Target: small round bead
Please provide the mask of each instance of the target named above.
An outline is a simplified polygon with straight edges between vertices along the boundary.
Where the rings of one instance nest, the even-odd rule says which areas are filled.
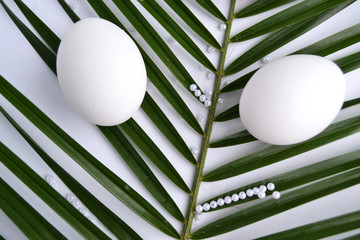
[[[277,191],[274,191],[272,194],[273,198],[275,199],[279,199],[281,197],[281,193]]]
[[[256,195],[259,193],[259,188],[257,187],[255,187],[251,190],[253,190],[255,196]]]
[[[227,26],[227,25],[223,23],[219,25],[219,29],[223,31],[226,30]]]
[[[214,93],[213,92],[212,90],[206,90],[205,93],[210,96]]]
[[[54,179],[55,178],[51,175],[46,175],[45,178],[46,182],[51,183]]]
[[[204,205],[202,206],[204,211],[209,211],[210,210],[210,206],[209,203],[204,203],[206,204],[202,204]]]
[[[226,203],[225,202],[223,198],[219,198],[218,200],[217,198],[217,204],[218,206],[222,206]]]
[[[191,84],[190,86],[190,90],[193,91],[197,90],[197,85],[195,84]]]
[[[214,47],[210,46],[209,46],[207,50],[210,54],[211,53],[215,52],[216,49]]]
[[[213,103],[209,100],[206,100],[204,104],[206,107],[210,107],[212,104]]]
[[[270,62],[270,58],[267,56],[263,58],[262,59],[261,61],[265,64],[269,62]]]
[[[199,97],[201,95],[201,91],[197,89],[197,90],[194,91],[194,95],[197,97]]]
[[[245,199],[247,195],[246,194],[245,192],[241,191],[239,194],[239,198],[243,200]]]
[[[88,216],[88,218],[93,224],[94,222],[94,218],[90,216]]]
[[[80,213],[83,213],[81,214],[86,215],[87,212],[85,208],[81,208],[79,209]]]
[[[206,67],[202,65],[200,65],[200,71],[205,71],[206,69]]]
[[[260,191],[258,194],[259,199],[264,199],[266,197],[266,193],[264,191]]]
[[[50,183],[50,185],[52,188],[56,188],[56,184],[54,183]]]
[[[69,7],[74,11],[78,10],[77,9],[77,4],[75,3],[69,3]]]
[[[196,215],[195,213],[195,218],[197,221],[201,221],[203,219],[203,215],[201,213],[199,214],[198,212]]]
[[[275,188],[275,184],[273,183],[268,183],[267,185],[267,189],[271,191],[273,191]]]
[[[72,202],[74,199],[75,198],[73,194],[69,193],[66,195],[66,199],[70,202]]]
[[[197,118],[199,122],[204,122],[205,120],[204,116],[203,115],[199,115]]]
[[[76,199],[75,198],[72,202],[73,206],[78,207],[80,204],[80,202]]]
[[[226,204],[230,204],[232,201],[231,197],[230,196],[226,196],[224,199],[224,200]]]
[[[265,185],[261,185],[259,188],[260,191],[265,192],[267,191],[267,187]]]
[[[252,197],[254,194],[253,190],[251,189],[247,189],[246,193],[248,197]]]
[[[218,98],[218,103],[222,104],[224,102],[223,98]]]
[[[199,150],[196,148],[191,148],[192,153],[195,155],[199,153]]]
[[[214,79],[215,78],[215,74],[211,72],[210,71],[207,75],[207,78],[210,79]]]
[[[214,209],[217,207],[217,202],[213,200],[213,201],[210,202],[210,206],[213,210]]]
[[[231,197],[231,198],[233,202],[237,202],[239,199],[239,195],[237,194],[233,194]]]
[[[199,99],[201,102],[205,102],[207,99],[205,95],[201,95],[200,94]]]
[[[203,206],[201,205],[197,205],[195,209],[196,212],[198,213],[202,213],[203,211]]]

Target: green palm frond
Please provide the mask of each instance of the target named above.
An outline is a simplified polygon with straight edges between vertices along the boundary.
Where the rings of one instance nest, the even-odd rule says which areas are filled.
[[[350,187],[358,189],[360,173],[359,131],[360,127],[359,103],[360,96],[358,79],[360,64],[360,20],[350,16],[360,6],[357,0],[278,0],[256,0],[245,3],[238,1],[114,0],[38,1],[53,6],[61,15],[53,17],[51,12],[42,12],[30,2],[19,0],[0,0],[0,30],[4,37],[0,38],[0,51],[12,49],[15,58],[0,53],[0,131],[0,218],[6,215],[29,239],[73,239],[81,236],[86,239],[168,239],[220,239],[257,238],[270,239],[321,238],[353,230],[343,236],[357,240],[359,227],[359,207],[348,199],[360,196],[356,191],[344,196],[350,203],[337,212],[326,205],[320,207],[331,214],[292,224],[286,222],[286,211],[309,207],[309,203],[334,196],[339,196]],[[350,86],[357,86],[350,90],[338,118],[322,133],[307,141],[298,144],[286,146],[265,145],[245,131],[239,120],[238,103],[242,89],[260,66],[259,60],[269,55],[284,56],[292,54],[313,54],[332,59],[342,69]],[[94,126],[73,115],[64,102],[57,97],[56,68],[56,55],[61,39],[68,26],[86,17],[98,17],[108,20],[122,29],[134,40],[144,58],[149,85],[141,108],[134,117],[119,125],[110,127]],[[203,213],[204,221],[195,212],[195,206],[220,199],[273,181],[281,195],[279,200],[267,195],[265,199],[246,198]],[[64,191],[70,190],[97,219],[93,223],[69,202]],[[59,180],[61,187],[53,187],[41,177],[44,171],[52,171]],[[67,228],[39,209],[39,205],[50,207],[67,224]],[[207,108],[189,87],[193,83],[211,103]],[[17,53],[17,49],[27,43],[34,56]],[[31,59],[39,56],[41,60],[24,65],[18,64],[20,58]],[[0,227],[0,238],[12,239],[12,233]],[[39,69],[42,60],[45,64],[43,70],[27,76],[28,68]],[[246,232],[249,226],[262,226],[259,231]],[[345,26],[333,27],[337,19],[343,19]],[[288,224],[277,228],[271,220],[274,215],[280,219],[275,225]],[[27,197],[25,189],[38,197],[36,201]],[[20,188],[13,178],[18,178],[25,185]],[[83,173],[72,171],[72,166],[77,166]],[[288,51],[288,43],[297,45]],[[8,34],[1,27],[12,28]],[[50,92],[46,89],[51,83],[53,88]]]

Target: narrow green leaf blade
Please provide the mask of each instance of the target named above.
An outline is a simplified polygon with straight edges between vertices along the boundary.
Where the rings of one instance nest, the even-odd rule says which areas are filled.
[[[214,121],[221,122],[231,120],[239,117],[239,104],[237,104],[229,108],[223,112],[219,114],[215,117]]]
[[[80,18],[72,9],[66,2],[65,0],[58,0],[59,3],[64,10],[73,22],[76,22],[80,20]]]
[[[244,8],[235,14],[235,18],[241,18],[251,16],[267,11],[286,4],[292,2],[296,0],[258,0]]]
[[[352,71],[360,67],[360,52],[358,52],[342,58],[334,61],[341,69],[344,73],[347,73]]]
[[[240,131],[233,134],[217,141],[210,143],[209,147],[211,148],[215,148],[231,146],[246,143],[258,140],[257,139],[251,135],[248,131],[244,130],[242,131]]]
[[[120,1],[114,0],[113,1],[118,8],[144,39],[163,62],[167,67],[184,87],[195,97],[189,88],[190,84],[197,84],[192,77],[178,59],[167,45],[155,30],[143,16],[130,0],[124,0]]]
[[[131,144],[117,127],[118,126],[108,127],[98,126],[98,127],[106,137],[116,150],[122,157],[132,171],[142,183],[146,188],[161,205],[172,215],[181,222],[183,222],[184,218],[181,212],[171,197],[149,168],[144,161]]]
[[[165,1],[184,22],[197,34],[204,40],[212,46],[219,50],[223,49],[222,48],[218,42],[211,33],[201,22],[191,11],[182,1],[174,0],[165,0]]]
[[[0,3],[8,14],[14,23],[33,47],[48,66],[55,74],[56,72],[56,57],[54,53],[50,50],[49,50],[45,44],[38,39],[36,35],[34,35],[30,29],[24,24],[16,16],[8,7],[4,2],[3,0],[0,0]]]
[[[253,183],[245,185],[214,197],[205,202],[209,202],[215,199],[225,196],[232,196],[232,194],[242,191],[246,192],[247,189],[252,188],[256,186],[266,185],[271,182],[275,184],[276,190],[280,189],[282,191],[293,188],[328,177],[360,166],[360,149],[352,152],[341,155],[328,159],[312,164],[290,171],[257,181]],[[222,208],[212,209],[209,211],[219,210],[230,207],[247,202],[252,201],[257,199],[255,198],[247,198],[237,202],[233,202],[229,204],[224,205]]]
[[[22,12],[29,21],[30,22],[32,26],[34,26],[36,30],[44,40],[55,53],[57,52],[59,44],[60,44],[60,40],[56,35],[51,29],[47,27],[47,25],[43,23],[43,21],[38,18],[21,0],[14,0],[17,5]]]
[[[201,239],[208,238],[232,231],[239,228],[264,219],[314,200],[330,194],[344,189],[350,187],[359,183],[360,173],[360,168],[356,168],[356,169],[334,176],[288,192],[282,194],[280,199],[269,198],[247,208],[241,210],[218,220],[211,223],[199,229],[191,235],[191,239]]]
[[[196,0],[196,2],[209,12],[211,14],[215,17],[224,22],[227,22],[227,20],[226,18],[213,2],[209,0]]]
[[[337,51],[345,48],[356,43],[360,42],[360,23],[343,30],[328,37],[308,46],[291,54],[312,54],[322,56],[326,56]]]
[[[267,37],[255,46],[247,51],[238,58],[227,67],[225,71],[227,75],[233,74],[249,66],[263,57],[267,55],[277,49],[283,46],[287,43],[300,36],[322,23],[355,1],[351,0],[339,5],[326,11],[311,17],[312,18],[305,19],[292,25],[283,28],[279,30]],[[233,87],[235,83],[234,82],[225,87],[228,89]]]
[[[323,12],[340,4],[347,2],[353,2],[355,1],[343,0],[305,0],[280,12],[262,21],[239,33],[232,37],[230,41],[236,42],[248,40],[265,34],[273,31],[290,25],[306,19],[319,14]]]
[[[281,232],[269,235],[264,237],[258,238],[260,240],[269,240],[302,239],[318,239],[334,235],[359,228],[360,224],[360,211],[356,211],[350,213],[338,216],[324,220],[309,224],[298,227]]]
[[[27,165],[4,145],[0,141],[0,161],[15,175],[35,193],[50,207],[62,217],[79,233],[83,236],[94,239],[111,239],[92,223],[88,219],[72,206],[69,202],[50,186],[46,181],[39,176]]]
[[[355,105],[360,104],[360,98],[358,98],[344,102],[343,107],[342,105],[342,109],[346,109],[347,108]]]
[[[146,66],[148,78],[160,92],[168,101],[177,112],[194,130],[200,134],[204,134],[199,124],[194,116],[185,103],[164,75],[157,66],[146,53],[138,43],[137,45],[140,50],[144,60]],[[112,22],[127,32],[127,31],[121,23],[106,5],[103,1],[91,0],[87,0],[91,6],[96,12],[100,17]],[[130,37],[132,35],[128,34]]]
[[[216,69],[210,61],[205,55],[193,41],[185,32],[161,7],[155,0],[150,0],[144,1],[138,0],[139,3],[159,22],[171,35],[180,45],[200,63],[210,70],[216,73]]]
[[[0,110],[17,131],[18,131],[34,150],[55,173],[66,185],[80,200],[112,233],[120,239],[141,239],[141,237],[116,215],[110,210],[101,202],[97,199],[85,188],[78,182],[58,164],[25,132],[11,117],[0,105]]]
[[[127,206],[134,212],[158,229],[168,235],[176,238],[180,235],[165,218],[150,204],[127,184],[107,168],[59,127],[33,104],[1,76],[0,77],[0,94],[2,95],[27,118],[66,153],[81,166],[95,179],[117,198]]]
[[[144,100],[141,106],[144,111],[149,117],[153,122],[179,152],[188,160],[196,166],[197,162],[189,148],[171,123],[166,116],[156,104],[149,94],[145,94]]]
[[[42,216],[17,193],[0,177],[0,208],[18,227],[29,239],[66,239],[61,233]]]
[[[321,133],[315,137],[304,142],[292,145],[280,146],[273,145],[269,147],[260,150],[219,167],[205,175],[203,181],[215,181],[224,179],[257,169],[305,152],[353,134],[360,131],[360,116],[356,116],[331,125]]]
[[[181,189],[187,193],[191,192],[190,190],[180,175],[166,157],[151,139],[146,133],[132,118],[125,122],[120,125],[121,128],[132,140],[146,155],[154,164],[160,170],[176,185]]]

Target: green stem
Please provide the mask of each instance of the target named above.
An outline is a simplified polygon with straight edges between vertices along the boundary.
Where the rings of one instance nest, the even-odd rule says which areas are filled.
[[[211,134],[214,121],[216,108],[218,99],[220,94],[220,89],[221,81],[224,75],[224,68],[227,50],[230,42],[230,36],[232,24],[234,17],[234,12],[236,0],[232,0],[229,12],[229,18],[224,38],[223,50],[222,50],[218,68],[218,73],[214,83],[213,90],[214,93],[212,97],[212,105],[209,109],[205,130],[203,137],[199,158],[197,171],[196,171],[194,184],[190,199],[187,215],[181,239],[191,239],[191,233],[190,233],[194,217],[195,209],[198,195],[203,175],[202,175],[209,146],[209,142]]]

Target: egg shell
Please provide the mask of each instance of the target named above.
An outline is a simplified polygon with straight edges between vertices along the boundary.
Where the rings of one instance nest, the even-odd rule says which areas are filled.
[[[334,119],[340,110],[344,100],[345,90],[345,79],[341,70],[335,63],[322,57],[313,55],[291,55],[271,62],[265,65],[254,74],[245,87],[241,96],[240,101],[239,108],[241,120],[247,130],[255,137],[264,142],[279,145],[285,145],[298,143],[314,137],[325,129]]]
[[[74,111],[78,113],[89,122],[99,125],[106,126],[116,125],[126,121],[137,111],[140,106],[145,95],[147,80],[145,65],[139,50],[136,45],[128,35],[121,29],[109,21],[97,18],[88,18],[77,22],[67,31],[62,40],[58,50],[57,59],[57,73],[61,89],[65,98]]]

